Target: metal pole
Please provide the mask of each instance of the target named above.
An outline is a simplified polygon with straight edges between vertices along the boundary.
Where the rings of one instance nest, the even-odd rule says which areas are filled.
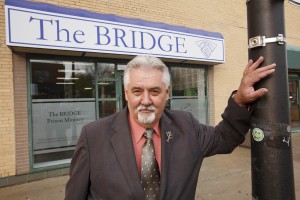
[[[249,59],[257,60],[260,56],[264,56],[265,59],[263,64],[268,64],[275,63],[277,64],[275,73],[256,84],[255,89],[264,87],[269,90],[268,94],[258,100],[252,105],[253,111],[253,115],[251,119],[251,154],[252,176],[252,194],[253,200],[295,200],[295,195],[293,165],[290,120],[289,105],[288,82],[285,36],[284,11],[284,0],[247,0],[248,35],[249,41]]]

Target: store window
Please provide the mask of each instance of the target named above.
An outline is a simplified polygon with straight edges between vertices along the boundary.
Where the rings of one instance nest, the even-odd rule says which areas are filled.
[[[289,95],[290,105],[289,103],[290,109],[291,123],[291,127],[298,130],[300,127],[300,109],[299,102],[300,97],[299,96],[300,89],[299,85],[300,79],[299,73],[295,72],[291,73],[289,73]]]
[[[31,89],[32,146],[32,152],[33,168],[45,167],[55,165],[69,163],[74,151],[76,143],[83,125],[96,119],[95,106],[95,64],[87,62],[71,62],[61,61],[39,60],[30,59],[30,63],[31,81],[30,85]]]
[[[33,168],[39,168],[70,163],[82,126],[94,120],[108,116],[123,109],[127,103],[124,96],[123,85],[123,74],[125,66],[124,63],[106,62],[85,62],[32,59],[30,61],[31,116],[32,156]],[[184,110],[190,112],[202,123],[207,124],[207,113],[206,68],[197,66],[174,66],[170,65],[171,81],[171,92],[167,107],[173,110]]]
[[[287,62],[288,66],[289,86],[289,97],[290,103],[289,101],[290,111],[290,115],[292,131],[299,131],[300,129],[300,86],[300,48],[295,46],[287,46]]]
[[[170,108],[173,110],[184,110],[190,112],[203,124],[207,124],[207,113],[208,108],[207,104],[206,79],[206,68],[200,68],[178,67],[171,67],[170,74],[171,72],[172,85],[170,101]]]

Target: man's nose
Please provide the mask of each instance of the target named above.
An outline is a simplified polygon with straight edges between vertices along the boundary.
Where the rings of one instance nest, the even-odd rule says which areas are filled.
[[[150,93],[148,92],[144,92],[141,103],[144,105],[151,105],[152,104],[151,99]]]

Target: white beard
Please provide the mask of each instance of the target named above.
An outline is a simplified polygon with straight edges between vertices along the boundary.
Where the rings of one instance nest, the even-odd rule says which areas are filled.
[[[156,108],[152,105],[148,106],[146,106],[141,105],[136,109],[138,113],[138,119],[140,123],[145,124],[150,124],[154,122],[155,118],[155,113]],[[143,113],[139,111],[143,109],[147,109],[155,112],[148,113]]]

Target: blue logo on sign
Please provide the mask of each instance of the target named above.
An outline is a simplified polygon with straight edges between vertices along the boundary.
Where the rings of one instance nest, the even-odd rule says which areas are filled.
[[[197,48],[198,47],[199,47],[201,51],[206,58],[209,58],[216,48],[217,46],[217,44],[211,42],[206,40],[199,40],[201,41],[196,41]]]

